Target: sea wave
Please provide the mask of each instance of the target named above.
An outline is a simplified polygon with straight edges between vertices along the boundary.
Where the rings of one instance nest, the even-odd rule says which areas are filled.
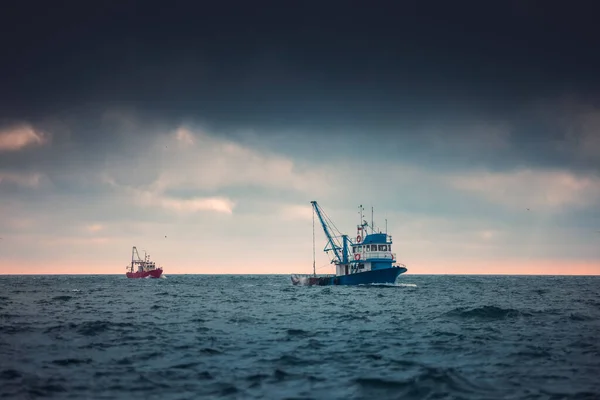
[[[352,287],[292,287],[288,276],[172,276],[169,281],[129,280],[122,276],[0,277],[0,398],[101,398],[122,399],[239,398],[248,399],[281,398],[344,399],[402,398],[407,399],[573,399],[600,398],[600,345],[597,339],[600,316],[597,295],[600,279],[581,280],[577,278],[417,276],[402,277],[396,285]]]
[[[476,308],[460,307],[456,308],[446,313],[447,316],[469,319],[502,319],[506,318],[529,317],[533,315],[531,313],[511,308],[503,308],[495,306],[491,306],[485,305],[487,306],[474,307]]]

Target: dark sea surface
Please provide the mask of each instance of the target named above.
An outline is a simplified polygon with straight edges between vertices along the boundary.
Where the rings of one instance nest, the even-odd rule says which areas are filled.
[[[166,279],[127,279],[123,276],[0,276],[0,397],[12,398],[117,399],[154,399],[235,398],[301,399],[600,399],[600,277],[478,276],[430,276],[404,274],[395,286],[329,287],[293,287],[288,276],[233,276],[167,275]]]

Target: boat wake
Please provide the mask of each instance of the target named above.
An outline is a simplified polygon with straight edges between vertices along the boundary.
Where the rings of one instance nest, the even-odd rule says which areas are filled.
[[[414,288],[419,287],[415,284],[411,283],[369,283],[365,284],[362,284],[358,286],[369,287],[379,287],[398,288]]]
[[[401,283],[397,282],[395,283],[371,283],[359,284],[356,286],[366,287],[370,287],[407,288],[418,288],[417,284],[411,283]],[[304,275],[292,275],[291,280],[293,285],[298,286],[313,286],[315,283],[310,279],[316,279],[312,277]]]
[[[307,276],[295,275],[293,275],[291,279],[292,279],[292,283],[295,285],[305,286],[309,284],[309,280]]]

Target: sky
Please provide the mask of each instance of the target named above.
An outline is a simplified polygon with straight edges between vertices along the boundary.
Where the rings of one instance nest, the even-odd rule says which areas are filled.
[[[521,1],[486,2],[464,1],[357,2],[333,1],[184,2],[180,1],[18,2],[3,7],[0,74],[0,274],[123,274],[134,246],[145,251],[169,274],[311,273],[312,269],[312,200],[317,200],[339,229],[355,237],[359,204],[374,211],[374,224],[384,230],[386,221],[397,258],[414,274],[600,274],[600,33],[595,2]],[[317,272],[335,272],[322,250],[327,239],[316,225]]]

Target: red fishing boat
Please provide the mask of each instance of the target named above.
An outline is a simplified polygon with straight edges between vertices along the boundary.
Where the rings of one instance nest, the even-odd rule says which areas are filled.
[[[132,258],[131,265],[128,265],[126,274],[127,278],[160,278],[163,272],[162,268],[160,267],[157,268],[154,262],[150,261],[150,257],[145,253],[144,260],[140,257],[136,247],[134,246],[132,250]]]

